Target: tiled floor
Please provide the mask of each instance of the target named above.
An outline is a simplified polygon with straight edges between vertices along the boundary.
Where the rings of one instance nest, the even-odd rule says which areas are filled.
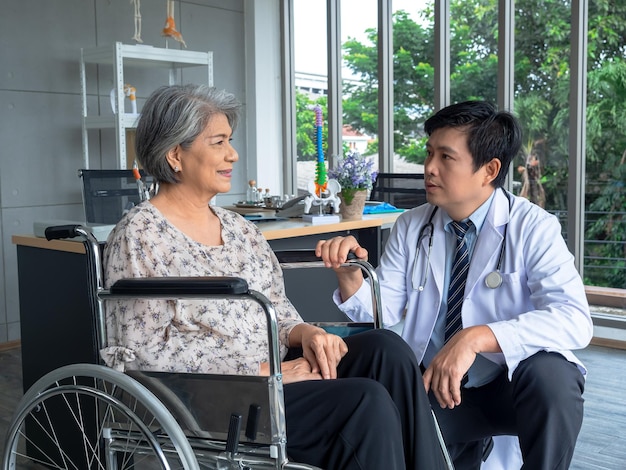
[[[626,392],[626,351],[596,346],[591,346],[577,354],[590,370],[586,385],[585,396],[585,417],[570,470],[626,470]],[[21,359],[19,347],[0,352],[0,451],[4,452],[4,439],[11,417],[22,394],[21,373]]]

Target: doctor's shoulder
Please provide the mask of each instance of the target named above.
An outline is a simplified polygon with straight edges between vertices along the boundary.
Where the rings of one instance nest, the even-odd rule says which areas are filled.
[[[525,198],[519,196],[515,196],[511,209],[511,224],[516,225],[521,229],[528,232],[545,229],[552,227],[560,233],[561,227],[558,217]]]

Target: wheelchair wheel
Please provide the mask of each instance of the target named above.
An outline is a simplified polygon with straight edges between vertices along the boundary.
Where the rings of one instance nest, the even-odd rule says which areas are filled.
[[[17,409],[8,431],[2,469],[9,470],[48,468],[59,469],[173,469],[195,470],[199,468],[192,449],[181,428],[166,408],[149,390],[127,375],[103,366],[88,364],[78,364],[59,368],[42,377],[26,392]]]

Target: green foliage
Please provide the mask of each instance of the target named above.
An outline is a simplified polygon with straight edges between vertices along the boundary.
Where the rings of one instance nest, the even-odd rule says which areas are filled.
[[[624,286],[624,254],[626,198],[625,192],[626,116],[626,1],[595,0],[588,5],[588,70],[586,168],[587,178],[586,211],[600,214],[587,228],[586,239],[613,241],[622,243],[587,244],[589,263],[600,267],[589,271],[590,283],[598,285]],[[528,154],[537,155],[542,165],[542,184],[546,193],[546,209],[556,211],[567,210],[569,159],[569,125],[571,0],[515,0],[515,111],[522,121],[525,142],[524,153],[513,165],[523,165]],[[434,109],[434,14],[431,2],[421,13],[416,22],[404,12],[396,12],[393,17],[394,111],[394,143],[396,152],[410,162],[423,163],[423,145],[422,124]],[[476,98],[497,101],[498,0],[451,0],[451,102]],[[378,88],[376,30],[370,29],[364,44],[351,39],[343,45],[345,63],[360,82],[344,85],[344,122],[370,135],[376,135],[378,130],[377,92]]]
[[[314,106],[319,104],[322,108],[322,114],[324,121],[324,125],[322,130],[323,140],[323,149],[325,156],[327,152],[327,97],[321,97],[316,100],[311,100],[307,94],[296,91],[296,148],[298,161],[313,161],[317,159],[316,136],[315,115]]]

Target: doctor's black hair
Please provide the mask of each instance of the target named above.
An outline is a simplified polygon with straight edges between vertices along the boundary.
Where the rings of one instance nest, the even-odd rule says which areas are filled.
[[[442,108],[424,123],[424,130],[429,136],[436,130],[442,128],[456,128],[467,132],[468,147],[472,156],[475,172],[494,158],[498,158],[501,162],[501,168],[499,174],[491,184],[496,187],[503,186],[510,164],[520,151],[522,140],[521,126],[518,120],[512,113],[505,111],[499,111],[491,104],[485,101],[466,101]]]

